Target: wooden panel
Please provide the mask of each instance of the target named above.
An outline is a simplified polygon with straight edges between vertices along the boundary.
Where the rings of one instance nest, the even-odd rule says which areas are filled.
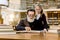
[[[0,39],[1,39],[5,40],[3,39],[8,40],[12,40],[10,39],[15,40],[60,40],[60,36],[58,34],[50,33],[46,33],[46,35],[43,34],[45,33],[38,33],[38,35],[36,35],[37,33],[34,35],[34,33],[30,34],[32,33],[19,33],[21,34],[9,35],[0,35]]]

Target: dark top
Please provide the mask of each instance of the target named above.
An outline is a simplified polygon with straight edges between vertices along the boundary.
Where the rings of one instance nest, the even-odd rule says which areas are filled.
[[[25,20],[21,20],[17,26],[16,25],[16,29],[17,31],[21,30],[25,30],[25,27],[29,27],[33,30],[34,30],[35,22],[36,21],[32,22],[28,22],[26,18]]]
[[[43,30],[45,28],[46,29],[50,28],[49,27],[47,23],[45,14],[42,14],[40,18],[38,19],[39,20],[35,19],[35,26],[36,30]]]
[[[19,30],[25,30],[25,27],[29,27],[33,30],[43,30],[45,28],[46,29],[50,28],[49,27],[46,20],[46,17],[43,13],[40,18],[38,20],[34,19],[36,20],[33,22],[28,22],[27,19],[21,20],[17,26],[16,27],[17,32]]]

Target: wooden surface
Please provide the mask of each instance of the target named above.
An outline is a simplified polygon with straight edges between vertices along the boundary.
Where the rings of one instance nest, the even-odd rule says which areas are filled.
[[[0,40],[60,40],[60,35],[58,34],[51,33],[47,33],[45,34],[41,32],[42,33],[22,33],[11,35],[6,35],[8,34],[4,35],[5,34],[1,35],[0,36]]]

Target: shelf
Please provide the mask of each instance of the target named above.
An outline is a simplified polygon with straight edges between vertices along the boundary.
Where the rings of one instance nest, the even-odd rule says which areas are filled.
[[[60,11],[49,11],[47,12],[48,20],[48,24],[51,25],[56,25],[60,24]]]
[[[57,18],[48,18],[48,20],[57,20]]]

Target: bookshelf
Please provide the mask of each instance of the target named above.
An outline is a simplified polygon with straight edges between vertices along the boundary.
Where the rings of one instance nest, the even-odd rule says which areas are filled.
[[[26,9],[28,9],[33,8],[33,4],[34,4],[33,0],[26,0]]]
[[[60,8],[60,0],[29,0],[31,1],[27,0],[25,1],[27,1],[26,5],[27,3],[27,6],[32,7],[33,4],[37,3],[37,2],[41,4],[44,9],[53,8]]]
[[[19,0],[16,4],[15,2],[17,1],[14,0],[13,2],[10,0],[9,1],[9,7],[14,9],[21,10],[25,10],[29,8],[33,8],[33,5],[38,2],[39,3],[42,5],[43,9],[54,8],[60,8],[60,0]],[[11,2],[10,3],[10,1],[11,1]],[[12,5],[13,5],[13,6],[12,7]]]
[[[26,12],[20,12],[20,20],[24,19],[25,17],[26,19]]]
[[[59,25],[60,23],[60,11],[47,11],[48,23],[50,25]]]

